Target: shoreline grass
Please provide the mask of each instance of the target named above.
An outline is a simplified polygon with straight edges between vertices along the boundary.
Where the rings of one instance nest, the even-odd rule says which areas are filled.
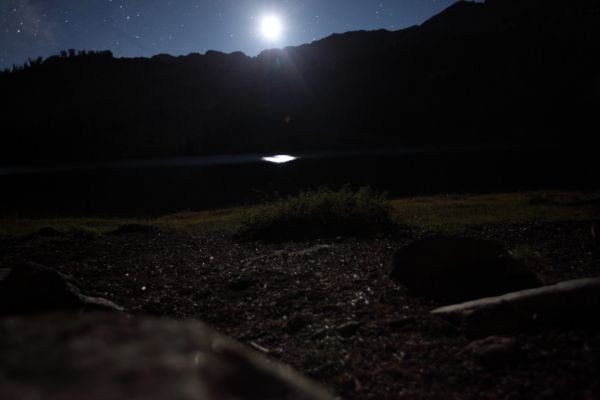
[[[587,192],[571,191],[539,191],[511,193],[420,196],[394,199],[389,201],[393,218],[407,226],[423,230],[448,232],[459,231],[469,226],[498,223],[522,223],[532,221],[591,221],[600,219],[600,191]],[[75,229],[74,227],[89,228],[103,235],[116,230],[121,226],[134,224],[149,225],[165,231],[224,230],[236,231],[245,216],[257,210],[265,204],[207,211],[187,211],[154,218],[137,219],[133,218],[66,217],[42,218],[0,218],[0,236],[26,236],[34,234],[44,227],[49,227],[59,230]]]

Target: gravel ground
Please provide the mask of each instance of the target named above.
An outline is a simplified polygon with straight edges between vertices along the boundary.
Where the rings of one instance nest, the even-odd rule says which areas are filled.
[[[371,239],[338,238],[305,242],[266,243],[236,240],[228,231],[191,233],[153,232],[101,236],[91,239],[37,237],[23,238],[3,238],[0,242],[0,269],[24,259],[44,264],[72,277],[84,293],[104,297],[123,306],[132,313],[198,319],[274,358],[287,363],[348,399],[409,399],[563,398],[600,399],[600,333],[593,330],[559,329],[517,334],[515,338],[524,355],[513,363],[492,367],[479,365],[464,348],[472,341],[451,325],[428,314],[430,310],[444,304],[414,296],[388,278],[388,262],[394,250],[428,233],[412,232],[399,237]],[[600,250],[589,241],[589,226],[582,223],[534,223],[514,225],[499,224],[469,228],[465,234],[499,241],[512,249],[524,246],[536,253],[540,262],[535,271],[545,283],[583,277],[600,276]]]

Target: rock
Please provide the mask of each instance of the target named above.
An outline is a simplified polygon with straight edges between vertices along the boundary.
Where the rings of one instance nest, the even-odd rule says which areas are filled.
[[[99,400],[103,399],[126,400],[189,400],[208,399],[212,400],[249,399],[329,400],[333,398],[327,391],[293,371],[290,367],[266,359],[258,353],[225,336],[220,335],[202,323],[190,321],[181,322],[150,318],[135,319],[119,313],[96,313],[78,315],[54,314],[32,317],[15,317],[0,319],[0,381],[0,399],[42,398],[46,400],[78,399]]]
[[[435,316],[431,315],[420,319],[422,326],[422,330],[433,337],[446,337],[455,336],[461,333],[457,327],[457,326],[446,320],[442,318]]]
[[[509,334],[531,330],[536,326],[535,315],[519,309],[507,304],[500,304],[493,309],[488,309],[484,308],[480,309],[472,310],[464,314],[455,326],[458,326],[468,337],[482,337],[497,334]]]
[[[26,262],[15,266],[0,282],[0,315],[23,314],[32,314],[58,310],[103,310],[122,311],[122,308],[105,299],[85,296],[61,274],[46,267],[35,263]]]
[[[476,362],[487,367],[501,367],[510,364],[519,360],[523,354],[516,339],[511,337],[491,336],[486,338],[474,341],[464,348],[464,352],[473,356]]]
[[[480,299],[464,303],[447,306],[436,309],[430,312],[457,324],[461,324],[468,334],[478,336],[506,333],[533,328],[542,328],[546,326],[559,326],[563,325],[592,326],[598,325],[597,316],[600,312],[600,278],[587,278],[563,282],[553,285],[511,293],[500,296]]]
[[[6,269],[2,268],[0,270],[0,282],[9,274],[11,270],[10,269]]]
[[[355,321],[350,321],[348,322],[343,324],[336,327],[336,330],[339,335],[347,338],[353,336],[357,331],[361,325],[361,324]]]
[[[448,299],[456,301],[492,296],[514,291],[540,286],[538,278],[521,263],[512,257],[505,248],[496,243],[481,239],[437,236],[419,240],[410,245],[395,252],[391,262],[391,278],[406,286],[417,294],[439,299]]]

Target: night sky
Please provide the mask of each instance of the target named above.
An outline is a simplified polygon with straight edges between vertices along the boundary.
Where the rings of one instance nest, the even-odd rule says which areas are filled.
[[[203,53],[211,49],[227,52],[242,51],[249,55],[255,55],[265,48],[302,44],[325,37],[333,33],[364,29],[369,30],[384,28],[394,30],[418,24],[452,4],[456,0],[396,0],[392,1],[342,0],[158,0],[0,0],[0,69],[40,56],[46,57],[69,48],[80,50],[111,50],[117,56],[150,56],[161,53],[178,55],[196,52]],[[261,31],[261,21],[270,14],[280,21],[282,32],[277,39],[268,39]]]

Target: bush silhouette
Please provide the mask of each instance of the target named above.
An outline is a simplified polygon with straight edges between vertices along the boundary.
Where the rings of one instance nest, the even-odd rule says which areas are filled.
[[[367,187],[354,191],[346,186],[337,191],[325,188],[301,193],[297,196],[280,199],[249,212],[243,219],[237,232],[240,237],[271,240],[302,239],[320,237],[345,236],[370,236],[391,232],[396,225],[393,220],[391,207],[384,194],[375,192]]]

